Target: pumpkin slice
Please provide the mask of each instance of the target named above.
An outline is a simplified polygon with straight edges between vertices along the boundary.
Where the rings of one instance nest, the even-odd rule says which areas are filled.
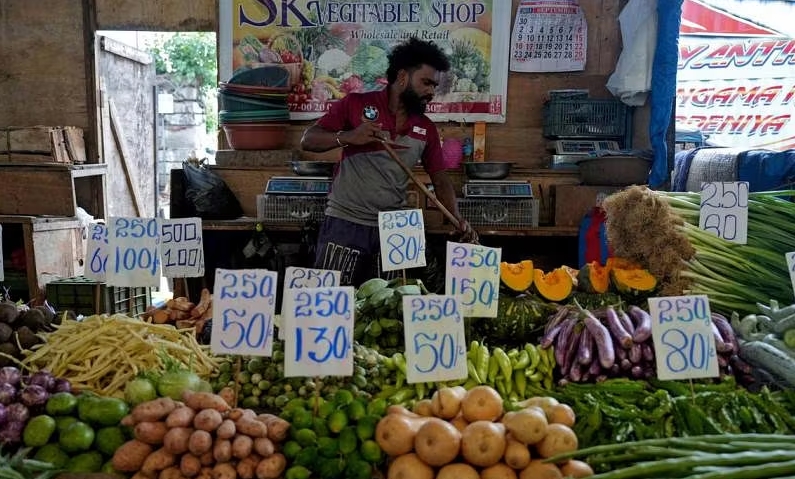
[[[623,294],[644,294],[653,292],[657,286],[657,279],[650,273],[646,270],[642,269],[611,269],[610,274],[612,282],[618,291]]]
[[[643,266],[637,262],[629,259],[618,257],[609,257],[605,263],[605,267],[607,268],[608,272],[613,269],[625,269],[630,270],[643,269]]]
[[[515,292],[525,292],[532,285],[534,268],[532,260],[524,260],[518,263],[500,262],[500,278],[502,282],[506,287]]]
[[[571,277],[567,271],[563,268],[558,268],[548,273],[537,269],[534,271],[534,278],[533,283],[539,295],[548,301],[559,302],[565,300],[572,293],[573,287],[573,282]]]
[[[593,261],[582,266],[579,271],[578,276],[578,289],[588,293],[596,293],[601,294],[608,291],[610,284],[610,277],[608,268],[600,265],[597,261]]]

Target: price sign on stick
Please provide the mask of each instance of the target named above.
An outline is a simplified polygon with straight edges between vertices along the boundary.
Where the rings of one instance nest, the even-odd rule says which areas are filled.
[[[339,286],[341,275],[340,271],[294,267],[286,267],[284,277],[283,290],[295,288],[301,289],[306,288],[329,287]],[[279,320],[276,324],[278,328],[278,337],[281,341],[285,339],[284,328]]]
[[[273,322],[278,276],[277,272],[258,269],[228,270],[216,269],[213,300],[213,316],[211,336],[211,349],[214,353],[259,356],[271,356],[273,343]]]
[[[106,270],[108,262],[108,229],[104,224],[98,223],[92,223],[89,228],[89,232],[87,240],[86,253],[87,263],[84,269],[84,277],[100,282],[105,282],[106,278]]]
[[[297,289],[285,289],[283,293],[282,316],[285,332],[285,377],[348,376],[353,375],[353,357],[352,353],[354,312],[354,288],[349,286],[341,287]]]
[[[379,212],[378,219],[382,271],[389,271],[426,266],[425,251],[425,240],[423,215],[421,209],[412,209],[383,212]]]
[[[444,381],[462,379],[468,376],[463,317],[458,297],[452,296],[431,295],[417,296],[403,296],[403,313],[406,350],[406,375],[408,383]]]
[[[748,182],[704,182],[701,186],[701,202],[699,220],[699,228],[705,231],[710,232],[726,240],[740,244],[747,244],[748,200],[749,189]]]
[[[202,226],[200,218],[181,218],[179,219],[160,219],[161,257],[163,268],[163,275],[167,277],[204,277]]]
[[[156,287],[160,285],[160,263],[159,244],[160,240],[158,220],[154,218],[112,217],[108,224],[108,262],[106,270],[107,285],[128,287],[143,286],[151,286]]]
[[[478,245],[447,242],[445,278],[445,294],[450,295],[459,295],[464,316],[473,317],[497,317],[499,282],[499,266],[501,259],[501,249]]]
[[[715,340],[712,329],[709,302],[706,295],[651,298],[648,300],[652,322],[652,334],[655,350],[658,378],[662,380],[673,380],[712,377],[717,377],[719,373]]]

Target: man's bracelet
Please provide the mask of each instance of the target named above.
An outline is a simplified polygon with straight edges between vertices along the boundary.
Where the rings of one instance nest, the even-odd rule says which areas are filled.
[[[337,132],[335,136],[336,143],[337,143],[339,147],[344,147],[342,148],[349,146],[348,144],[344,143],[341,142],[340,137],[340,136],[343,131],[341,130]]]

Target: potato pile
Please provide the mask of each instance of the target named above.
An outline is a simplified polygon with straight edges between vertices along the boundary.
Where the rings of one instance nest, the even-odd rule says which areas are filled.
[[[134,473],[133,479],[181,479],[185,477],[204,479],[275,479],[281,476],[287,465],[285,455],[275,451],[288,434],[290,424],[281,418],[266,414],[258,415],[249,409],[232,408],[221,396],[203,392],[186,392],[181,403],[166,397],[140,403],[121,423],[133,428],[134,438],[117,449],[112,460],[113,467],[119,472]]]
[[[443,388],[436,391],[431,400],[416,402],[413,412],[393,405],[376,427],[376,441],[390,458],[387,479],[562,479],[566,477],[579,478],[593,476],[593,470],[583,461],[568,460],[561,464],[545,463],[544,459],[578,449],[578,440],[572,429],[576,417],[570,407],[547,397],[535,397],[518,404],[517,411],[503,412],[503,401],[498,392],[488,386],[478,386],[468,391],[461,387]]]
[[[201,292],[200,301],[195,304],[185,297],[178,297],[169,299],[162,308],[150,307],[143,315],[143,320],[150,320],[156,324],[173,324],[179,329],[195,328],[196,334],[200,335],[207,321],[212,317],[212,295],[208,289],[204,288]]]

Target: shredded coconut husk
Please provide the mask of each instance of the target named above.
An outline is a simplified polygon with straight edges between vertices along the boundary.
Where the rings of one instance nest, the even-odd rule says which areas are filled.
[[[659,198],[652,190],[642,186],[633,186],[605,198],[602,205],[606,213],[606,228],[608,241],[615,255],[636,261],[648,269],[660,282],[660,295],[682,295],[690,282],[678,274],[686,268],[684,261],[691,259],[695,255],[695,250],[685,235],[677,229],[684,221],[673,212],[667,203]]]

